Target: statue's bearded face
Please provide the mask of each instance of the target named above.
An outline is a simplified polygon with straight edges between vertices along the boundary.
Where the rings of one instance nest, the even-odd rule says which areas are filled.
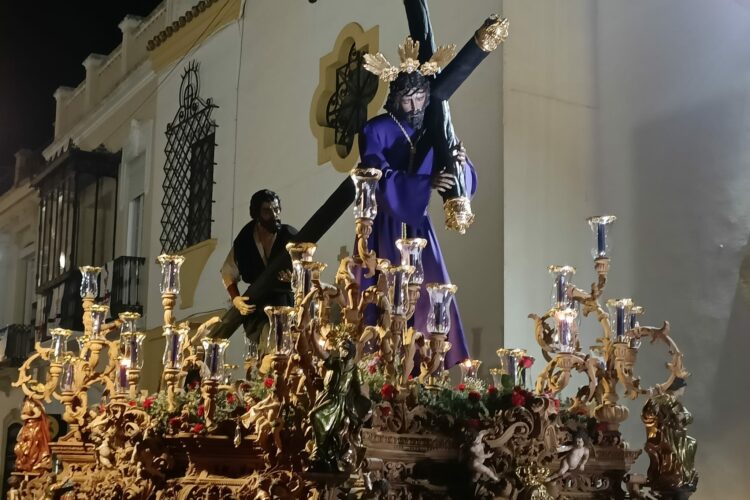
[[[421,129],[424,118],[425,111],[427,100],[427,93],[424,89],[418,88],[409,93],[405,94],[401,96],[398,103],[399,105],[401,117],[407,121],[412,128],[416,130]]]
[[[422,75],[417,72],[405,73],[400,74],[397,79],[390,83],[390,92],[387,101],[384,108],[399,119],[405,121],[416,131],[422,128],[426,109],[429,103],[429,82]]]
[[[278,232],[281,228],[281,222],[280,218],[281,210],[280,205],[276,199],[270,202],[264,202],[261,206],[258,221],[266,230],[272,233]]]

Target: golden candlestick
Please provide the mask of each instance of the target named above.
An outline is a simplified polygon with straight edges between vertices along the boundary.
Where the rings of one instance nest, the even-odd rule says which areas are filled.
[[[176,294],[172,293],[162,293],[162,304],[164,312],[163,315],[163,320],[165,325],[174,325],[175,321],[173,311],[176,301]]]
[[[169,411],[174,411],[176,407],[175,396],[175,388],[180,378],[180,368],[164,368],[163,373],[165,382],[167,389],[167,405]]]

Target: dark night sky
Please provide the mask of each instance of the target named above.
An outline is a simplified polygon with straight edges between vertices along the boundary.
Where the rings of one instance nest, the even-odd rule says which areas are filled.
[[[52,94],[59,85],[76,87],[85,78],[85,71],[81,63],[92,52],[108,54],[121,42],[121,34],[117,25],[128,14],[145,16],[159,4],[160,0],[72,0],[39,2],[24,0],[0,0],[0,168],[5,169],[14,164],[13,154],[20,148],[41,149],[52,141],[55,101]]]

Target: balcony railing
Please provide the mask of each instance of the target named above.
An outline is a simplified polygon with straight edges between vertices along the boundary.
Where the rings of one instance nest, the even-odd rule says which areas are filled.
[[[116,317],[121,312],[129,311],[143,313],[143,308],[142,301],[144,297],[142,293],[141,286],[143,282],[142,277],[143,267],[145,263],[145,258],[141,257],[121,256],[114,261],[110,305],[111,316]]]
[[[11,324],[6,326],[0,330],[0,337],[5,345],[4,361],[13,366],[19,366],[23,363],[34,348],[34,328],[30,325]]]

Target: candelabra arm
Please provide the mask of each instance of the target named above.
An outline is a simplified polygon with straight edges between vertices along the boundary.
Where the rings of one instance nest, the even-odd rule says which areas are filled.
[[[404,336],[404,365],[402,371],[402,375],[401,386],[405,386],[408,380],[408,378],[412,373],[414,366],[414,356],[419,348],[419,344],[424,342],[424,337],[422,333],[416,331],[412,328],[408,328],[406,333]]]
[[[553,360],[548,363],[537,379],[536,389],[538,393],[550,392],[553,396],[564,390],[570,382],[571,372],[575,368],[578,372],[585,371],[588,373],[584,359],[577,354],[569,353],[558,353]]]
[[[314,287],[302,300],[298,308],[296,328],[300,331],[304,331],[308,330],[312,322],[311,305],[318,297],[320,293],[320,289]]]
[[[535,338],[543,353],[543,355],[548,362],[552,361],[550,354],[553,350],[551,345],[553,340],[552,336],[554,331],[546,324],[546,320],[550,318],[554,314],[554,310],[551,309],[541,317],[533,313],[528,315],[528,318],[533,320],[535,324]]]
[[[362,268],[367,270],[364,277],[369,278],[374,276],[377,269],[377,257],[375,252],[368,247],[368,240],[372,232],[373,219],[358,218],[355,223],[356,239],[356,259],[360,261]]]
[[[29,370],[33,362],[38,359],[49,361],[53,349],[42,347],[40,343],[36,341],[35,346],[35,352],[27,358],[18,370],[19,374],[18,379],[10,385],[14,387],[20,388],[25,395],[33,399],[44,399],[47,403],[51,402],[51,397],[57,385],[61,371],[61,363],[50,363],[49,377],[45,385],[40,383],[29,374]]]
[[[601,296],[606,286],[610,260],[606,257],[605,257],[595,259],[594,263],[595,271],[597,274],[597,281],[591,284],[591,296],[595,301]]]
[[[640,387],[640,381],[638,377],[634,376],[633,371],[637,356],[637,350],[630,347],[628,342],[615,342],[612,346],[612,350],[614,357],[614,368],[617,379],[623,386],[625,390],[624,396],[630,399],[634,400],[643,392]]]
[[[671,361],[666,364],[669,374],[668,378],[664,383],[658,384],[648,389],[641,391],[650,397],[659,394],[665,393],[667,389],[673,383],[676,378],[688,378],[691,374],[684,368],[683,359],[683,355],[679,348],[670,335],[670,323],[665,321],[660,328],[644,326],[631,330],[630,335],[638,339],[645,337],[650,337],[652,344],[658,341],[662,342],[667,345],[668,351],[672,357]]]
[[[172,293],[162,293],[162,304],[164,311],[163,317],[164,325],[173,325],[175,322],[173,311],[176,301],[176,294]]]

